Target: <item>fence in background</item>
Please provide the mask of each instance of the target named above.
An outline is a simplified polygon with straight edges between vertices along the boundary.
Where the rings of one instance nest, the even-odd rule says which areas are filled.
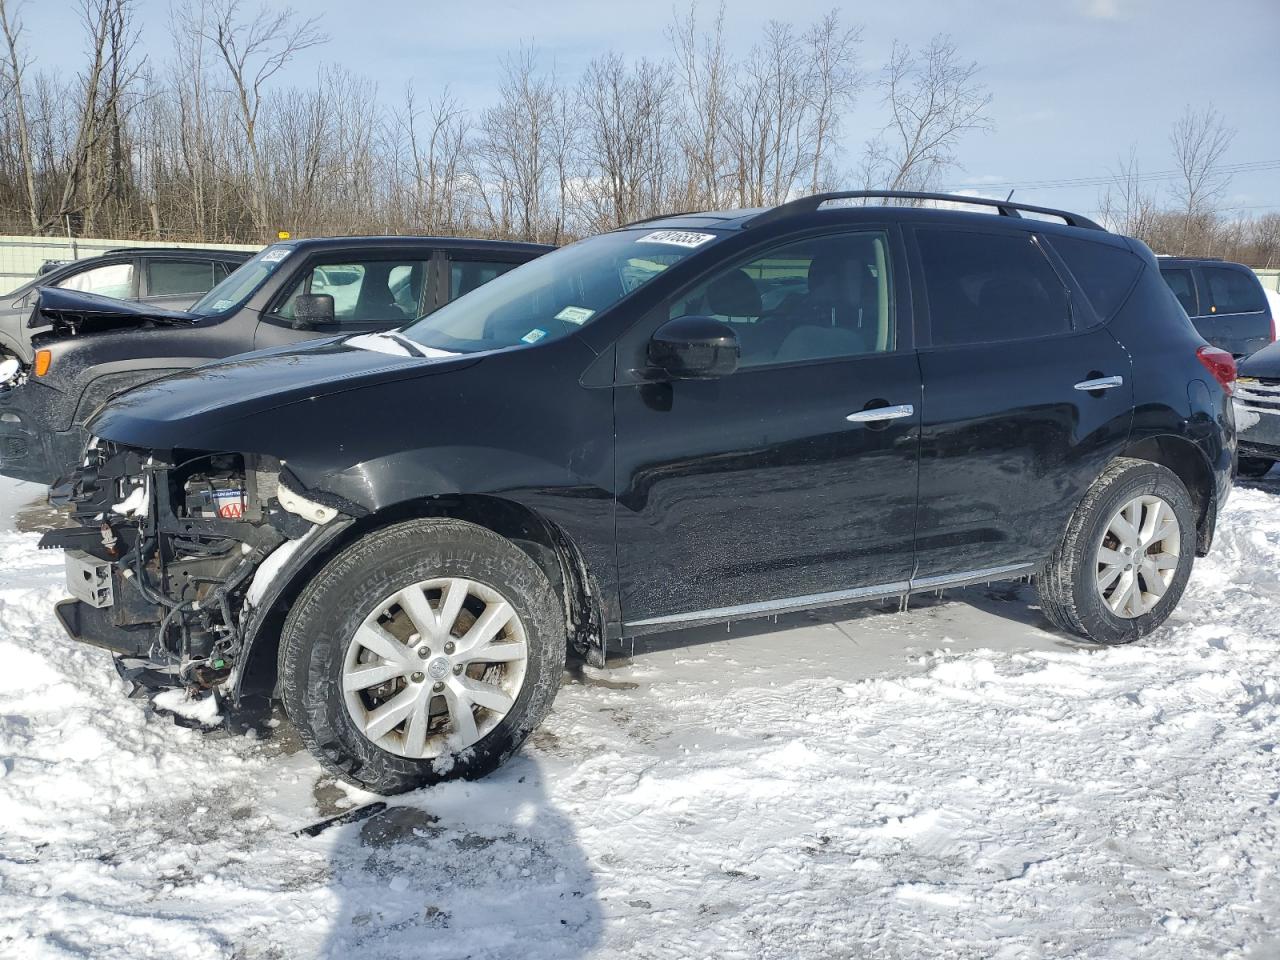
[[[1255,269],[1254,271],[1258,276],[1264,287],[1273,291],[1280,292],[1280,269]]]
[[[93,256],[122,247],[190,247],[243,250],[259,250],[261,244],[226,244],[181,242],[160,244],[155,242],[118,240],[99,238],[73,238],[18,236],[0,236],[0,293],[10,291],[38,274],[41,265],[50,260],[75,260]]]

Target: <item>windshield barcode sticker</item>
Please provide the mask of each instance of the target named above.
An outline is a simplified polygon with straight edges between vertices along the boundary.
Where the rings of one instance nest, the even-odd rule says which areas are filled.
[[[280,261],[286,258],[291,251],[287,248],[267,250],[261,257],[261,262],[266,263],[271,263]]]
[[[546,336],[546,331],[538,328],[535,328],[522,337],[521,340],[526,343],[531,344],[535,343]]]
[[[694,248],[714,239],[716,235],[697,232],[676,230],[663,230],[649,233],[637,239],[636,243],[658,243],[679,246],[689,248]]]
[[[554,316],[555,319],[578,325],[582,324],[593,315],[595,311],[589,308],[574,306],[567,306]]]

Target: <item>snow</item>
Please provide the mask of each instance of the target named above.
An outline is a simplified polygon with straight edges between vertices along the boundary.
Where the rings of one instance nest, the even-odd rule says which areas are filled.
[[[1280,478],[1236,489],[1223,517],[1212,556],[1198,562],[1188,594],[1169,625],[1133,647],[1096,649],[1048,631],[1027,588],[1006,584],[918,600],[901,616],[876,606],[656,636],[611,671],[584,668],[568,678],[547,725],[495,776],[389,799],[387,810],[307,837],[297,829],[374,799],[327,780],[284,723],[272,718],[245,734],[188,730],[129,698],[104,653],[64,639],[48,608],[62,593],[60,555],[35,551],[32,533],[0,532],[0,957],[27,958],[437,958],[716,957],[1199,958],[1280,956],[1280,580]],[[22,497],[0,487],[7,510]]]

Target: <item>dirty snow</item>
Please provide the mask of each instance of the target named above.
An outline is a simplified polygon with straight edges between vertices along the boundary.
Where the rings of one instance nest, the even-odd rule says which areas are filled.
[[[1280,957],[1280,514],[1280,479],[1236,490],[1211,557],[1198,563],[1189,593],[1171,624],[1135,647],[1094,650],[1047,631],[1028,588],[1002,584],[919,601],[903,616],[876,607],[669,634],[642,645],[617,669],[580,671],[563,687],[551,719],[519,756],[490,779],[395,797],[381,814],[306,837],[295,830],[371,799],[328,781],[277,717],[248,733],[197,733],[128,698],[105,654],[64,640],[48,609],[62,592],[60,555],[35,551],[33,533],[0,532],[0,956],[27,958],[385,958],[764,957],[1153,958]],[[27,493],[0,489],[6,508]]]

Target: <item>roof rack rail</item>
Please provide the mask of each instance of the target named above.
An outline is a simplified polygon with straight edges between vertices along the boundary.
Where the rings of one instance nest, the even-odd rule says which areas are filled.
[[[1020,218],[1023,211],[1048,215],[1060,218],[1069,226],[1106,231],[1101,225],[1083,216],[1063,210],[1001,200],[952,194],[914,191],[868,191],[844,191],[816,194],[778,205],[757,216],[746,225],[752,227],[794,215],[813,212],[829,201],[852,199],[899,199],[943,201],[993,207],[997,208],[1001,216]]]

